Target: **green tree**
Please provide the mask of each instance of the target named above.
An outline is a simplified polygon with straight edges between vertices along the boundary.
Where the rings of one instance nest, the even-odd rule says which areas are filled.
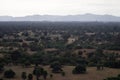
[[[61,73],[62,76],[65,76],[65,72],[63,70]]]
[[[46,80],[48,74],[47,71],[43,71],[43,78]]]
[[[33,75],[32,74],[28,74],[28,80],[33,80]]]
[[[50,78],[54,77],[53,76],[53,74],[50,74]]]
[[[86,71],[86,66],[84,65],[79,65],[81,64],[77,65],[73,70],[72,73],[75,74],[79,74],[87,72]]]
[[[27,77],[26,72],[22,72],[21,77],[23,80],[26,80]]]
[[[33,74],[36,76],[36,80],[39,80],[39,78],[42,74],[43,76],[43,73],[44,69],[40,67],[38,67],[33,70]]]
[[[31,65],[30,61],[25,61],[24,64],[25,67],[29,67]]]
[[[10,69],[4,72],[4,77],[7,78],[14,78],[15,74],[16,75],[14,71]]]
[[[52,72],[55,73],[60,73],[62,70],[62,66],[59,62],[55,61],[57,62],[53,62],[50,66],[52,68]]]
[[[0,64],[0,73],[4,71],[4,65],[2,64]]]

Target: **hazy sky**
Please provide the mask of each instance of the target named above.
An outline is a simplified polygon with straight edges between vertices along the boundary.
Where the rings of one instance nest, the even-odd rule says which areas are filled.
[[[0,16],[2,15],[19,16],[31,15],[35,14],[39,14],[44,15],[44,14],[55,15],[66,15],[83,14],[87,13],[102,14],[108,14],[113,15],[120,16],[120,0],[0,0]]]

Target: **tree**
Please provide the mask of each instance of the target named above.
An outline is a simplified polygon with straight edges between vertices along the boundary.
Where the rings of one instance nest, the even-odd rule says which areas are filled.
[[[12,62],[14,62],[15,64],[19,63],[17,62],[21,57],[22,55],[20,51],[16,50],[17,51],[14,51],[10,54]]]
[[[54,62],[49,66],[52,68],[52,72],[55,73],[60,73],[62,71],[61,67],[62,69],[62,65],[58,62]]]
[[[80,51],[79,50],[78,55],[82,56],[84,54],[82,53],[84,52]]]
[[[43,71],[43,78],[46,80],[48,74],[47,71]]]
[[[53,74],[50,74],[50,78],[54,77],[53,76]]]
[[[101,48],[97,48],[95,54],[95,56],[100,57],[98,58],[104,57],[104,54],[102,49]]]
[[[101,65],[98,63],[96,67],[97,67],[97,70],[100,70],[101,69]]]
[[[22,72],[21,77],[23,80],[26,80],[27,77],[26,72]]]
[[[0,64],[0,73],[4,71],[4,65],[2,64]]]
[[[40,67],[35,68],[33,71],[34,76],[35,75],[37,80],[39,80],[39,78],[43,73],[44,69]]]
[[[33,80],[33,75],[31,74],[28,75],[28,80]]]
[[[96,64],[97,70],[103,70],[104,66],[102,63],[98,63],[97,66]]]
[[[3,80],[1,77],[0,80]]]
[[[16,75],[14,71],[10,69],[4,72],[4,77],[7,78],[14,78],[15,74]]]
[[[112,68],[120,68],[120,60],[116,61],[118,60],[114,61],[108,61],[106,62],[106,66]]]
[[[24,64],[25,67],[27,67],[31,65],[30,61],[25,61]]]
[[[65,76],[65,72],[63,70],[61,73],[62,76]]]
[[[73,70],[72,73],[75,74],[79,74],[87,72],[86,71],[86,66],[84,65],[79,65],[81,64],[77,65]]]

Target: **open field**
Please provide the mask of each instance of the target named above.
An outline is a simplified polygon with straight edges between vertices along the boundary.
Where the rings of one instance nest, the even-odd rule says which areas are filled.
[[[105,68],[103,69],[105,70],[97,71],[95,67],[88,67],[87,69],[87,73],[85,74],[73,75],[72,73],[72,69],[75,67],[71,66],[67,66],[63,67],[63,69],[64,70],[66,75],[64,76],[63,76],[60,74],[53,74],[53,78],[50,78],[48,74],[47,80],[102,80],[107,77],[112,76],[118,76],[116,75],[120,74],[120,69]],[[16,73],[15,79],[11,79],[12,80],[21,80],[21,73],[24,71],[28,73],[32,73],[33,69],[33,67],[29,68],[24,68],[20,66],[13,66],[9,67],[11,66],[8,67],[7,65],[6,69],[13,69]],[[44,66],[45,70],[47,70],[50,75],[51,71],[49,67],[50,66]],[[34,80],[36,80],[35,77],[34,75]],[[5,80],[9,80],[9,79],[5,79]]]

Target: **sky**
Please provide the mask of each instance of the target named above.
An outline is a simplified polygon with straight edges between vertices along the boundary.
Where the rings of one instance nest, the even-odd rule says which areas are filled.
[[[18,16],[35,15],[74,15],[90,13],[94,14],[98,14],[102,15],[107,14],[111,15],[120,16],[120,0],[0,0],[0,16],[7,16],[5,15],[12,16]]]

